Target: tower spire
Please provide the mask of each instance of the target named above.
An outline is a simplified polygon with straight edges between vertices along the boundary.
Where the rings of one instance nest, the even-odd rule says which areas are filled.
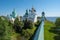
[[[31,13],[32,12],[36,12],[36,11],[32,5]]]
[[[26,15],[28,15],[28,10],[26,8]]]

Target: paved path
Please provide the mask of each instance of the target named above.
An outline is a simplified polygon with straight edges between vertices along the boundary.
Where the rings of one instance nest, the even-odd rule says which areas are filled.
[[[42,21],[41,24],[37,30],[33,40],[44,40],[44,21],[42,17]]]

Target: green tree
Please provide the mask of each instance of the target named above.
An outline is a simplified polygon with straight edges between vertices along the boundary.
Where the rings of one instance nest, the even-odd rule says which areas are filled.
[[[11,39],[12,28],[11,30],[12,26],[7,26],[10,25],[8,21],[5,17],[0,17],[0,22],[1,20],[0,25],[0,40],[11,40]]]
[[[7,19],[8,18],[3,16],[1,17],[0,18],[0,40],[11,40],[12,38],[11,37],[13,34],[13,24]]]
[[[5,27],[1,18],[0,16],[0,40],[3,40],[5,32]]]
[[[33,28],[34,24],[33,22],[26,19],[24,22],[24,27],[22,28],[26,29],[29,28],[29,29]]]
[[[39,27],[41,22],[41,21],[38,20],[35,24],[36,27]]]
[[[55,23],[56,27],[59,27],[60,25],[60,18],[57,18]]]
[[[20,33],[22,30],[23,25],[24,25],[22,21],[19,21],[19,19],[17,17],[14,22],[14,27],[16,32]]]

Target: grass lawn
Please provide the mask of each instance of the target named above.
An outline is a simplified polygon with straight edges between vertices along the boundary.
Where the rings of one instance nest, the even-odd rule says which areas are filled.
[[[56,34],[49,32],[50,28],[54,26],[54,23],[53,23],[49,21],[45,21],[44,30],[44,40],[54,40],[54,37]]]

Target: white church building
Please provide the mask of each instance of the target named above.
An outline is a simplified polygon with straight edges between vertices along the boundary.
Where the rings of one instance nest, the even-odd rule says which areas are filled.
[[[34,8],[33,6],[32,9],[28,11],[27,9],[26,12],[24,16],[23,15],[23,20],[26,20],[26,18],[31,21],[35,23],[36,21],[37,23],[37,17],[36,10]]]

